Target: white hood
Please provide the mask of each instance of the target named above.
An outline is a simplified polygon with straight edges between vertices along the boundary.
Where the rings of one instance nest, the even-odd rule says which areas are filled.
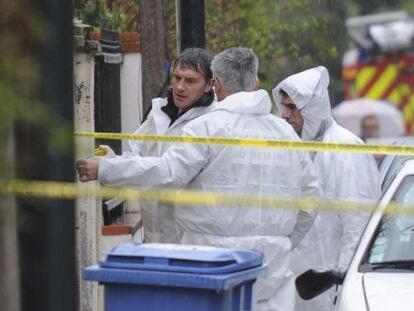
[[[270,113],[271,109],[271,100],[266,90],[260,89],[260,90],[249,92],[239,92],[228,96],[220,102],[215,103],[213,107],[213,111],[218,110],[223,110],[240,113],[247,114],[266,114]]]
[[[324,66],[320,66],[296,74],[288,77],[277,85],[272,92],[279,116],[282,110],[281,103],[282,97],[279,90],[285,91],[296,105],[304,119],[304,124],[301,136],[302,140],[320,140],[327,127],[331,125],[332,121],[331,112],[331,108],[328,91],[329,79],[329,75],[327,70]]]
[[[401,273],[366,273],[364,276],[364,281],[365,297],[366,297],[369,310],[375,311],[396,310],[400,311],[409,310],[413,310],[414,300],[414,274],[411,272],[404,273],[400,272]]]

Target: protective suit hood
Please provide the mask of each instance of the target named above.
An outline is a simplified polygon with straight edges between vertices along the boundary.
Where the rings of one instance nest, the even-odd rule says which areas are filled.
[[[297,106],[304,120],[303,130],[302,128],[301,138],[308,141],[317,140],[321,140],[325,131],[332,123],[331,108],[328,91],[329,79],[329,75],[327,70],[324,66],[319,66],[290,76],[278,84],[272,91],[277,110],[280,117],[282,109],[280,89],[285,91]]]
[[[260,90],[248,92],[239,92],[228,96],[220,102],[215,103],[212,111],[219,110],[225,110],[227,111],[245,114],[266,114],[270,113],[271,109],[271,102],[270,98],[268,94],[265,90],[260,89]]]

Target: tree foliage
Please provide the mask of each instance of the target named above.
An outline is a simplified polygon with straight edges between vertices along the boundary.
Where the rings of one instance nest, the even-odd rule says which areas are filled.
[[[11,167],[7,154],[7,142],[9,139],[13,123],[17,121],[36,124],[41,124],[43,120],[48,116],[43,104],[39,98],[41,91],[41,71],[40,56],[43,52],[40,47],[50,31],[43,19],[35,10],[36,5],[23,0],[16,0],[12,2],[0,0],[0,3],[4,9],[0,17],[0,48],[2,57],[0,57],[0,138],[3,143],[3,147],[0,153],[0,178],[6,176],[6,172],[10,172]]]
[[[283,78],[294,73],[314,66],[323,65],[327,67],[331,75],[330,89],[335,101],[341,100],[342,94],[342,57],[348,46],[348,40],[345,27],[346,18],[352,16],[401,9],[407,9],[413,13],[414,5],[411,0],[371,0],[367,1],[347,0],[281,0],[277,1],[255,0],[206,0],[206,16],[207,42],[208,48],[215,52],[231,46],[247,46],[252,48],[258,56],[260,61],[260,71],[261,87],[270,90]]]
[[[94,27],[96,29],[94,30],[103,29],[123,32],[128,31],[139,31],[138,14],[139,14],[137,1],[122,0],[76,0],[74,3],[75,15],[84,22]]]
[[[323,65],[327,67],[331,75],[330,90],[335,102],[341,100],[342,92],[342,57],[348,47],[348,39],[346,34],[345,23],[346,18],[351,16],[404,9],[414,16],[414,2],[410,0],[368,0],[362,1],[352,0],[205,0],[207,48],[215,53],[231,46],[247,46],[252,48],[258,56],[260,61],[260,73],[261,87],[270,90],[283,78],[294,73],[314,66]],[[84,21],[96,27],[110,27],[114,30],[139,30],[139,25],[132,26],[131,20],[138,21],[132,17],[138,13],[137,1],[133,2],[124,0],[77,0],[77,8],[83,12]],[[169,57],[174,58],[176,54],[175,0],[168,0],[167,18],[168,32],[167,36],[168,40]]]
[[[260,73],[261,87],[270,90],[282,79],[291,74],[314,66],[323,65],[327,67],[331,75],[331,92],[334,96],[334,101],[340,101],[342,92],[342,57],[347,48],[347,37],[345,27],[345,19],[351,16],[404,9],[414,15],[414,4],[412,0],[370,0],[364,1],[350,0],[238,0],[205,0],[207,48],[215,53],[231,46],[247,46],[253,48],[260,60]],[[139,25],[137,17],[139,8],[137,1],[117,0],[76,0],[75,5],[83,21],[95,27],[123,31],[139,31]],[[168,54],[172,59],[176,55],[175,0],[167,0],[168,14],[166,18],[168,27]]]
[[[340,88],[341,66],[341,58],[346,46],[346,38],[344,22],[347,14],[347,8],[343,1],[322,0],[318,1],[308,0],[280,1],[251,0],[238,1],[206,0],[206,20],[208,47],[215,52],[230,46],[247,46],[253,48],[260,60],[260,78],[262,82],[261,86],[269,90],[275,86],[278,81],[291,74],[312,66],[323,65],[328,68],[332,75],[334,88]]]

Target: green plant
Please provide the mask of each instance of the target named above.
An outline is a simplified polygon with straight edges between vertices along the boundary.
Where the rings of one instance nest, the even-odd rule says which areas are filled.
[[[79,17],[83,22],[92,26],[96,30],[104,29],[122,32],[129,31],[138,31],[139,27],[137,18],[138,12],[138,4],[134,1],[113,1],[99,0],[95,1],[87,0],[78,0],[75,4],[75,16]]]

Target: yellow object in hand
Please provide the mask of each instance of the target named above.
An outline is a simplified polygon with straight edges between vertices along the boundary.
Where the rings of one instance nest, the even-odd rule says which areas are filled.
[[[97,147],[94,152],[94,155],[97,156],[105,156],[107,153],[108,152],[104,149],[100,147]]]

